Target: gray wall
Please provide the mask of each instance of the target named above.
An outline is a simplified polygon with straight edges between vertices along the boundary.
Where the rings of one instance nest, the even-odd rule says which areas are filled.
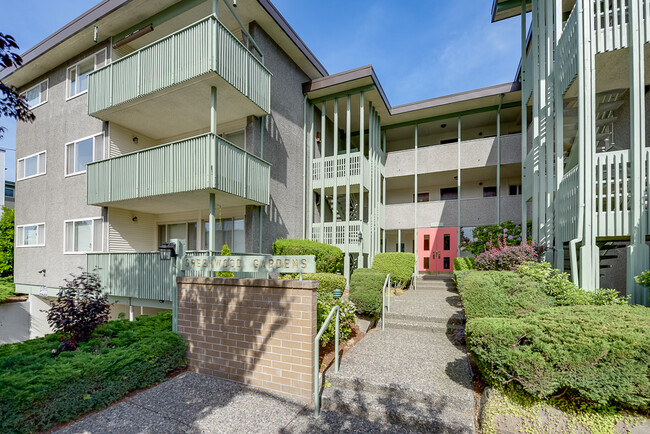
[[[87,115],[87,93],[66,101],[66,68],[106,46],[100,43],[91,50],[73,58],[21,89],[26,89],[45,79],[49,78],[48,102],[34,109],[36,119],[33,124],[17,123],[16,159],[46,150],[46,174],[25,180],[16,181],[16,225],[45,222],[45,247],[16,247],[15,252],[15,268],[14,277],[16,283],[57,287],[63,284],[63,279],[86,265],[85,255],[64,255],[64,220],[102,216],[102,208],[86,205],[86,174],[65,177],[64,168],[65,144],[81,138],[103,132],[103,122]],[[44,273],[37,272],[44,269]]]
[[[47,323],[47,315],[45,311],[50,308],[50,302],[48,299],[30,295],[27,301],[11,303],[0,304],[0,345],[10,343],[21,342],[26,340],[44,336],[44,335],[53,332]]]
[[[303,163],[304,159],[303,142],[303,104],[302,83],[309,79],[266,33],[254,21],[250,26],[250,33],[265,54],[265,65],[273,74],[271,81],[271,114],[265,118],[263,158],[271,164],[270,205],[265,207],[263,219],[263,235],[262,252],[271,253],[273,240],[283,237],[302,237],[302,224],[303,218],[302,201]],[[257,207],[247,207],[246,218],[246,248],[248,252],[259,252],[259,220]],[[250,119],[247,129],[247,145],[249,151],[259,155],[260,135],[259,119]]]

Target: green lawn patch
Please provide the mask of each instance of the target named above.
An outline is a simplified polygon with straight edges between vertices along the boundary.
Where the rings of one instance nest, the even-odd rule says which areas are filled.
[[[6,277],[0,277],[0,303],[4,302],[6,299],[15,295],[15,285],[13,281],[13,276],[8,276]]]
[[[76,351],[63,352],[53,358],[53,352],[60,344],[60,335],[54,334],[22,343],[0,346],[0,432],[13,433],[32,432],[46,429],[56,423],[72,420],[88,411],[105,407],[133,390],[147,387],[163,380],[167,374],[186,365],[185,355],[186,344],[180,335],[171,331],[171,312],[163,312],[152,317],[142,316],[133,322],[124,320],[112,321],[98,328],[93,339],[80,344]]]

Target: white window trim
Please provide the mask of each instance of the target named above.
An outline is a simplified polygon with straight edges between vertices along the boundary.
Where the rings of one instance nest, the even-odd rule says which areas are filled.
[[[77,68],[77,66],[90,58],[95,58],[102,50],[105,54],[105,58],[104,65],[105,67],[108,63],[108,59],[107,55],[106,48],[99,50],[93,54],[86,57],[80,60],[66,69],[66,102],[76,98],[87,93],[89,89],[87,89],[72,96],[70,96],[70,80],[69,71],[74,68]],[[93,70],[93,71],[97,70],[96,65]]]
[[[76,219],[64,220],[63,225],[63,251],[65,255],[84,255],[87,253],[94,253],[103,251],[104,243],[104,229],[102,226],[102,237],[101,235],[102,243],[101,250],[94,250],[94,241],[95,221],[98,220],[103,223],[103,217],[90,217],[86,218],[82,218]],[[66,230],[67,223],[71,223],[81,221],[88,221],[89,219],[92,223],[91,228],[91,251],[66,251],[66,239],[67,235]]]
[[[16,175],[16,181],[20,181],[33,178],[40,176],[46,175],[47,173],[47,150],[46,150],[33,154],[17,159],[16,166],[16,170],[18,173],[18,162],[23,161],[32,157],[37,156],[37,165],[38,163],[38,156],[42,154],[46,155],[45,156],[44,161],[45,161],[45,165],[44,169],[42,173],[37,173],[37,174],[19,178]]]
[[[23,239],[20,240],[21,244],[15,243],[15,247],[20,248],[45,247],[46,243],[46,225],[44,221],[39,223],[33,223],[20,225],[16,225],[16,229],[23,228]],[[38,226],[43,225],[43,244],[25,245],[24,243],[24,228],[31,226],[36,226],[38,231]],[[38,239],[38,232],[37,233],[37,241]]]
[[[45,81],[46,85],[46,95],[45,100],[40,102],[36,105],[32,107],[28,107],[32,110],[48,102],[49,96],[49,78],[48,78],[29,88],[20,94],[21,96],[25,96],[26,97],[27,92],[28,92],[37,87],[41,88],[40,87]]]
[[[87,170],[76,172],[66,173],[68,172],[67,149],[69,145],[76,145],[76,143],[92,138],[93,138],[93,162],[100,160],[94,160],[95,152],[95,143],[94,138],[101,136],[103,141],[103,148],[102,156],[105,157],[105,145],[107,141],[104,136],[103,132],[99,132],[99,133],[81,138],[64,144],[64,177],[69,177],[76,176],[82,174],[86,174]]]

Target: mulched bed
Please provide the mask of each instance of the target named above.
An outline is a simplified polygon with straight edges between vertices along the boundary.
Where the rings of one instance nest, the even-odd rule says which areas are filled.
[[[333,340],[324,347],[320,346],[319,357],[319,364],[321,373],[327,370],[333,364],[335,356],[335,343]],[[347,341],[339,343],[339,351],[340,359],[363,338],[366,334],[362,332],[356,324],[352,324],[352,331]]]

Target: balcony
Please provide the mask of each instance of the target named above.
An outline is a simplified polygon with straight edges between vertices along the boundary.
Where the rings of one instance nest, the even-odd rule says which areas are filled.
[[[265,205],[269,203],[270,164],[213,134],[206,134],[89,164],[87,168],[87,201],[88,205],[108,206],[153,213],[160,213],[207,208],[209,193],[216,193],[218,202],[229,206],[248,205]]]
[[[117,123],[155,139],[175,136],[183,132],[199,130],[209,125],[210,87],[217,86],[219,105],[226,100],[229,110],[219,110],[219,122],[224,123],[251,115],[260,116],[270,113],[270,86],[271,74],[253,54],[214,16],[209,16],[111,63],[89,75],[88,110],[89,114],[100,119]]]
[[[370,169],[369,162],[366,158],[362,158],[360,152],[349,154],[349,160],[346,154],[315,159],[312,162],[312,184],[314,189],[325,188],[330,188],[334,186],[345,185],[348,175],[350,178],[350,185],[362,184],[361,174],[364,176],[363,185],[369,188],[370,182]]]
[[[368,224],[360,221],[350,221],[347,240],[345,234],[346,222],[330,222],[322,224],[322,237],[321,234],[321,223],[315,223],[311,225],[311,240],[326,243],[341,248],[345,253],[348,244],[350,253],[360,253],[361,245],[359,242],[359,235],[360,231],[366,237],[369,233]],[[363,253],[369,253],[369,246],[366,241]]]

